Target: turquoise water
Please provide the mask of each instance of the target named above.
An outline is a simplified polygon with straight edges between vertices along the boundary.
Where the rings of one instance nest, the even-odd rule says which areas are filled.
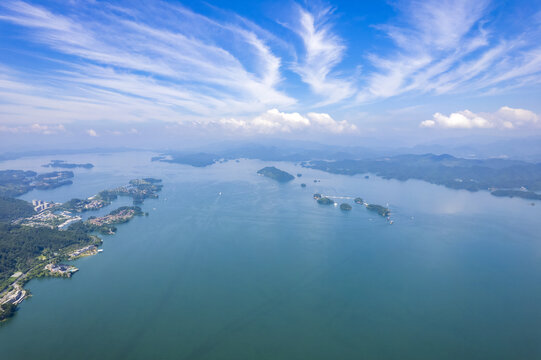
[[[164,188],[159,199],[146,201],[142,208],[151,214],[119,226],[117,235],[104,237],[103,253],[74,262],[81,269],[73,278],[32,280],[28,286],[34,296],[24,302],[16,316],[0,328],[1,359],[484,359],[541,359],[541,202],[532,207],[527,200],[491,197],[487,192],[468,193],[416,181],[399,181],[336,175],[300,168],[291,163],[240,160],[203,168],[150,162],[151,153],[125,153],[66,156],[58,157],[68,161],[95,163],[95,169],[77,169],[73,185],[52,190],[30,192],[22,198],[64,201],[74,197],[88,197],[101,190],[121,185],[133,177],[152,176],[164,179]],[[395,223],[391,225],[356,204],[349,213],[315,204],[313,192],[343,196],[361,196],[369,202],[390,205]],[[256,175],[257,170],[270,164],[303,177],[283,185]],[[36,157],[0,163],[0,168],[46,170],[38,168],[52,157]],[[101,211],[105,214],[123,201]]]

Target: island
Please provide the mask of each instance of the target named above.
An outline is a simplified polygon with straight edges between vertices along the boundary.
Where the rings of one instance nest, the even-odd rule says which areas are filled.
[[[343,211],[348,211],[352,210],[352,206],[350,204],[346,203],[342,203],[340,206],[340,209]]]
[[[459,158],[446,154],[437,155],[433,154],[412,155],[401,155],[355,160],[317,160],[303,163],[302,166],[337,174],[351,175],[371,173],[380,176],[385,179],[395,179],[403,181],[410,179],[417,179],[454,189],[462,189],[470,191],[489,190],[493,196],[518,197],[531,200],[541,200],[541,163],[531,163],[523,161],[502,159],[467,159]],[[367,180],[368,175],[364,175]]]
[[[268,177],[282,183],[288,182],[294,179],[294,176],[286,172],[275,167],[265,167],[256,172],[258,173],[258,174],[263,176]]]
[[[94,167],[94,165],[90,163],[81,164],[73,163],[69,163],[63,160],[50,160],[52,161],[48,164],[42,165],[42,167],[61,168],[70,168],[68,169],[75,168],[81,168],[90,169]]]
[[[323,205],[333,205],[334,203],[335,202],[327,197],[319,197],[321,198],[317,199],[317,203]]]
[[[166,155],[164,154],[157,156],[152,157],[150,161],[157,161],[171,163],[183,164],[192,166],[197,167],[205,167],[214,164],[220,160],[220,156],[215,154],[205,153],[199,152],[201,153],[171,153]]]
[[[0,196],[10,197],[14,197],[22,195],[34,189],[44,190],[51,189],[66,185],[70,185],[73,183],[70,179],[74,177],[74,173],[71,171],[57,171],[39,174],[33,171],[13,170],[2,170],[0,173]]]
[[[387,218],[391,225],[393,222],[389,217],[391,212],[388,208],[380,205],[374,204],[368,204],[364,203],[363,199],[357,196],[354,200],[355,204],[365,205],[367,210],[371,211],[376,212],[380,215]],[[336,205],[336,203],[330,198],[319,193],[314,193],[313,197],[317,202],[318,204],[325,205]],[[345,203],[340,204],[340,209],[343,211],[351,211],[353,207],[349,204]]]
[[[491,194],[498,197],[512,197],[510,198],[517,197],[533,200],[541,200],[541,194],[536,193],[525,189],[513,190],[515,189],[509,189],[507,190],[495,190],[491,191]]]
[[[307,186],[305,183],[301,183],[301,185],[300,186],[304,188]]]
[[[376,212],[380,215],[384,217],[386,217],[390,215],[390,210],[387,208],[383,206],[375,204],[367,204],[366,207],[368,210]]]

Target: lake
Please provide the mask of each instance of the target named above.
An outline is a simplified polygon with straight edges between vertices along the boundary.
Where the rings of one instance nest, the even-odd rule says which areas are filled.
[[[0,163],[0,169],[52,170],[40,166],[56,158],[71,162],[95,164],[94,169],[75,169],[74,185],[24,194],[21,198],[60,201],[90,196],[102,190],[122,185],[137,177],[156,177],[164,180],[159,199],[147,199],[142,207],[149,215],[118,226],[117,235],[104,236],[103,253],[72,262],[81,270],[70,279],[33,279],[27,286],[33,296],[22,303],[15,317],[0,327],[1,359],[441,359],[533,359],[541,357],[541,202],[495,197],[486,192],[457,191],[419,181],[402,182],[374,177],[336,175],[303,168],[292,163],[240,159],[202,168],[150,161],[152,152],[105,153],[22,158]],[[346,213],[336,207],[318,205],[311,196],[317,192],[332,196],[361,197],[367,202],[390,206],[394,224],[347,199],[354,209]],[[263,166],[273,166],[303,176],[283,185],[255,173]],[[130,202],[122,198],[106,208],[87,215],[101,215]]]

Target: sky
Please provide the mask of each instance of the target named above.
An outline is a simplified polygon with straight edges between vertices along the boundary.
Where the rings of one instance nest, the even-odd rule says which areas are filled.
[[[85,1],[77,0],[23,1],[1,0],[0,5],[0,130],[1,148],[48,146],[178,146],[226,140],[281,138],[356,145],[365,143],[414,144],[451,138],[462,139],[512,138],[541,135],[541,4],[537,0],[497,1],[482,0],[297,2],[293,1]]]

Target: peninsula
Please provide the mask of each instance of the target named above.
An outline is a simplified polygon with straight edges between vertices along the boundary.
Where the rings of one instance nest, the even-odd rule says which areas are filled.
[[[14,315],[17,307],[29,294],[23,287],[25,283],[34,278],[47,276],[70,277],[78,268],[60,262],[99,253],[98,247],[103,241],[94,233],[113,234],[118,230],[115,225],[128,222],[134,217],[145,214],[139,206],[122,206],[101,217],[91,217],[83,223],[82,218],[72,213],[97,210],[108,205],[119,196],[129,196],[136,202],[141,203],[147,198],[158,198],[157,192],[162,189],[161,180],[152,178],[132,179],[128,184],[111,190],[105,190],[87,199],[74,199],[62,204],[33,200],[34,205],[22,200],[4,196],[0,197],[0,322]],[[28,178],[37,179],[37,173],[14,170],[9,170],[16,180],[25,185]],[[45,180],[49,177],[40,177]]]
[[[136,206],[124,206],[112,211],[107,215],[102,217],[90,217],[87,221],[75,223],[68,229],[87,233],[98,232],[104,235],[116,234],[117,229],[115,225],[125,223],[127,222],[136,216],[141,216],[144,214],[140,207]]]

